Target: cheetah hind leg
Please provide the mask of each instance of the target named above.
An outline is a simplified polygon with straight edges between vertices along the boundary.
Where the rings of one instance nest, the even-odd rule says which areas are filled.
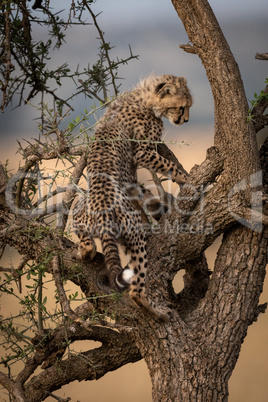
[[[80,238],[80,241],[78,245],[77,257],[81,259],[81,260],[92,259],[94,258],[97,252],[97,249],[95,241],[90,237],[86,237],[84,238]]]
[[[155,316],[162,321],[167,321],[171,318],[172,310],[168,307],[157,304],[146,295],[145,282],[146,270],[141,268],[144,268],[139,265],[139,269],[133,269],[133,274],[131,280],[131,285],[129,294],[132,299],[135,303],[137,305],[141,308],[146,310],[146,311],[151,313]],[[138,275],[140,271],[141,275]]]
[[[170,318],[172,311],[170,308],[164,306],[158,305],[153,301],[147,297],[145,290],[145,281],[147,262],[145,253],[140,251],[139,255],[141,261],[137,264],[137,253],[134,249],[131,253],[131,249],[125,246],[124,249],[125,254],[129,256],[130,260],[127,266],[118,274],[116,279],[117,285],[121,286],[125,290],[130,284],[130,290],[129,294],[135,304],[146,311],[151,313],[159,319],[159,320],[168,321]]]
[[[157,304],[146,296],[145,292],[141,292],[138,296],[137,293],[130,290],[130,296],[135,303],[141,308],[144,309],[149,312],[160,320],[163,321],[169,321],[170,318],[172,313],[172,310],[168,307]]]

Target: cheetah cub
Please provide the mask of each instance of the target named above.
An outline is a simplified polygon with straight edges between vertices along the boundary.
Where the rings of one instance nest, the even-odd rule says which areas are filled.
[[[157,76],[151,75],[140,82],[132,91],[124,93],[110,104],[97,126],[95,133],[95,140],[91,145],[87,166],[88,190],[85,196],[79,200],[75,208],[73,218],[74,229],[80,241],[78,251],[81,258],[93,258],[96,250],[93,238],[99,238],[101,242],[110,285],[115,291],[124,291],[130,284],[130,296],[139,305],[143,306],[160,318],[166,318],[165,310],[147,297],[145,283],[147,267],[146,244],[146,233],[143,227],[140,214],[132,203],[129,190],[137,183],[136,172],[139,166],[162,174],[179,184],[186,182],[186,175],[171,162],[159,155],[156,150],[156,143],[160,141],[163,130],[163,123],[161,119],[164,117],[177,126],[189,121],[189,109],[193,103],[185,78],[168,75]],[[122,244],[130,255],[130,262],[126,268],[122,269],[119,255],[118,244]]]

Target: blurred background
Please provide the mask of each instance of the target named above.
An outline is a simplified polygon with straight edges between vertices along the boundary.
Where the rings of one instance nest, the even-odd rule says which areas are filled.
[[[213,145],[214,116],[212,95],[205,71],[198,57],[181,51],[179,45],[188,43],[187,35],[170,1],[156,0],[136,0],[135,2],[123,0],[99,0],[91,7],[95,13],[102,12],[98,19],[98,23],[105,32],[107,41],[116,47],[111,51],[118,57],[127,57],[129,52],[128,48],[130,44],[134,55],[139,55],[139,59],[130,61],[128,65],[121,66],[119,76],[123,78],[121,90],[127,90],[134,86],[139,79],[151,73],[181,75],[186,77],[194,100],[189,124],[176,129],[165,121],[165,141],[185,141],[188,145],[169,145],[187,170],[204,160],[207,148]],[[210,4],[219,22],[239,66],[248,99],[253,100],[254,92],[259,93],[265,86],[265,79],[268,75],[268,62],[254,59],[256,52],[267,52],[268,34],[268,15],[267,0],[227,0],[223,1],[211,0]],[[260,315],[257,323],[250,327],[237,364],[230,382],[230,402],[266,402],[268,393],[268,350],[267,346],[268,324],[268,315]],[[100,402],[107,400],[121,402],[147,402],[151,401],[151,385],[145,363],[142,361],[135,364],[128,365],[115,372],[107,374],[103,379],[87,383],[73,383],[56,392],[59,396],[70,396],[72,400]],[[17,140],[38,138],[37,111],[27,104],[15,109],[11,107],[0,116],[0,132],[1,136],[0,159],[3,163],[9,158],[9,168],[16,170],[21,156],[16,154]],[[54,65],[59,65],[67,61],[73,69],[95,62],[98,44],[96,39],[98,35],[94,26],[81,27],[77,26],[67,32],[66,43],[59,51],[55,49],[50,62]],[[68,121],[90,106],[90,102],[82,96],[75,99],[74,110]],[[1,265],[10,266],[18,264],[18,257],[14,250],[8,250]],[[54,11],[68,8],[66,0],[50,1]],[[206,252],[212,269],[217,248],[217,243]],[[12,307],[3,296],[0,301],[2,313],[12,312]],[[62,97],[68,96],[73,89],[67,85],[58,89]],[[268,129],[264,130],[258,134],[259,145],[268,134]],[[268,301],[268,289],[267,284],[261,299],[262,303]],[[0,401],[8,400],[6,394],[0,390]],[[77,351],[81,350],[82,346],[76,345]],[[38,40],[38,27],[35,33]],[[54,400],[48,397],[47,401]]]

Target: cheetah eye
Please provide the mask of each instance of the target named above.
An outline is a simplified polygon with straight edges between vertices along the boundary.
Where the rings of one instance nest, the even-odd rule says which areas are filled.
[[[156,92],[158,93],[166,84],[167,83],[160,83],[156,88]]]
[[[167,108],[168,111],[174,111],[174,112],[178,109],[174,107]]]

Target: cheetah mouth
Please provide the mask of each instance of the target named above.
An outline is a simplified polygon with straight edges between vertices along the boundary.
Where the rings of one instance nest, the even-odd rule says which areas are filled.
[[[175,125],[179,125],[181,122],[181,120],[182,116],[181,116],[175,121],[174,122]]]
[[[180,125],[184,123],[187,123],[188,121],[188,119],[183,118],[183,114],[182,116],[180,116],[177,120],[173,122],[175,125]]]
[[[185,108],[184,107],[180,107],[181,114],[180,115],[176,121],[174,119],[174,124],[177,125],[182,124],[183,122],[187,122],[187,120],[185,119],[182,121],[182,118],[184,115]]]

